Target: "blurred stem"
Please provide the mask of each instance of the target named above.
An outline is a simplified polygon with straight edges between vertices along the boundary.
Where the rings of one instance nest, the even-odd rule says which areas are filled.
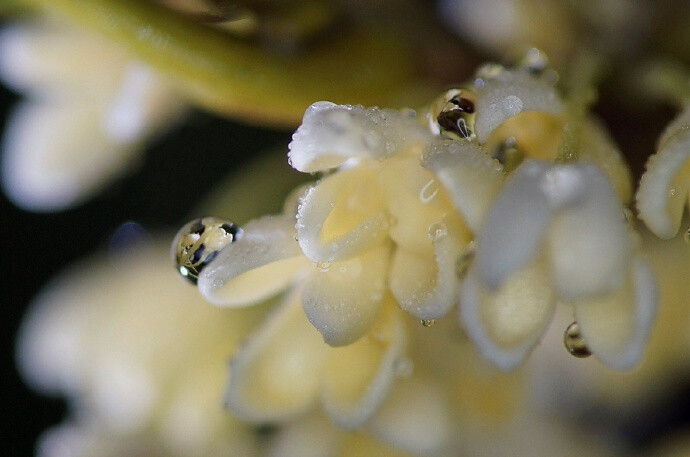
[[[416,82],[413,70],[413,55],[402,40],[379,30],[355,31],[344,33],[310,52],[295,56],[280,56],[249,44],[236,41],[227,35],[192,21],[152,2],[136,0],[20,0],[28,5],[34,6],[85,27],[123,45],[131,54],[179,83],[180,89],[195,101],[217,112],[246,119],[260,124],[291,125],[298,123],[306,107],[314,101],[326,99],[338,103],[357,103],[398,107],[417,104],[431,93],[431,89]]]
[[[584,121],[591,106],[596,102],[598,95],[596,87],[603,74],[603,63],[600,57],[588,50],[582,50],[575,58],[572,65],[568,69],[568,77],[563,84],[566,95],[566,122],[563,128],[563,138],[556,162],[563,163],[572,162],[578,160],[578,149]]]

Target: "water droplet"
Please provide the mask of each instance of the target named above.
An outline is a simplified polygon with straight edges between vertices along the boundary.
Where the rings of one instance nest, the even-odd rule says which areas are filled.
[[[675,197],[678,193],[678,189],[676,187],[672,187],[669,191],[669,193],[671,197]]]
[[[532,48],[527,51],[525,55],[517,61],[516,66],[532,74],[539,75],[543,73],[548,68],[548,58],[545,53],[536,48]]]
[[[477,94],[472,90],[468,88],[456,88],[448,91],[436,99],[431,105],[429,112],[427,116],[430,123],[430,128],[434,134],[439,134],[451,139],[471,141],[475,138],[474,128],[476,116],[476,111],[475,106],[477,98]]]
[[[317,263],[317,269],[322,272],[326,272],[329,271],[330,267],[330,262],[328,261],[322,261]]]
[[[472,261],[474,257],[475,251],[475,244],[472,240],[465,248],[456,260],[455,266],[455,270],[456,276],[458,280],[462,280],[466,274]]]
[[[435,222],[428,227],[428,235],[429,239],[433,242],[437,242],[438,241],[447,235],[447,228],[443,222]]]
[[[439,189],[436,183],[435,179],[432,179],[424,185],[420,191],[419,196],[420,201],[424,204],[428,204],[438,193]]]
[[[511,172],[521,164],[525,157],[521,150],[518,148],[516,140],[514,137],[510,137],[498,145],[493,152],[491,156],[503,165],[503,171],[507,173]]]
[[[421,322],[422,326],[426,328],[429,328],[434,326],[436,322],[436,320],[434,319],[422,319]]]
[[[407,357],[398,357],[394,362],[393,369],[395,374],[399,377],[406,378],[412,375],[414,369],[414,365],[411,359]]]
[[[568,326],[564,333],[564,344],[569,353],[574,356],[580,358],[590,357],[591,353],[583,337],[580,332],[579,323],[574,322]]]
[[[179,272],[181,276],[196,284],[200,273],[217,255],[224,248],[240,238],[243,232],[241,228],[234,223],[213,217],[203,217],[191,221],[183,226],[175,236],[172,246],[172,254]]]

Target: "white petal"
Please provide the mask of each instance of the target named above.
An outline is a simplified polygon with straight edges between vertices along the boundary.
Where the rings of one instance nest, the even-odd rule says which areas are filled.
[[[567,301],[576,301],[613,291],[623,283],[631,253],[631,241],[622,213],[622,206],[605,175],[594,165],[557,165],[547,172],[543,181],[546,195],[554,208],[554,212],[547,237],[553,280],[561,298]]]
[[[101,130],[100,121],[102,114],[99,107],[87,104],[35,104],[27,101],[15,111],[7,126],[3,140],[2,171],[3,185],[7,194],[15,203],[24,208],[39,211],[51,211],[63,209],[81,202],[102,188],[111,179],[123,173],[139,150],[132,145],[117,144],[105,137]]]
[[[210,264],[199,274],[198,287],[200,292],[210,302],[218,305],[235,307],[251,305],[266,299],[283,290],[308,263],[301,255],[298,244],[295,239],[294,218],[290,216],[268,216],[248,222],[243,229],[244,233],[239,239],[222,250]]]
[[[640,217],[655,235],[665,239],[672,238],[678,231],[684,210],[690,198],[688,187],[690,186],[690,105],[672,124],[662,137],[657,154],[651,156],[646,165],[646,171],[642,177],[636,199]]]
[[[553,114],[560,114],[563,110],[563,105],[557,94],[553,85],[547,79],[536,77],[523,70],[504,70],[494,77],[490,78],[484,78],[484,86],[477,92],[475,132],[480,143],[487,141],[492,131],[509,118],[526,111],[540,111]]]
[[[286,420],[306,411],[315,404],[322,381],[323,364],[327,346],[323,344],[320,334],[313,328],[306,318],[301,308],[299,291],[289,294],[280,306],[245,343],[230,364],[230,382],[227,395],[227,402],[232,411],[245,420],[261,423]]]
[[[412,377],[398,382],[384,404],[369,424],[369,428],[374,436],[394,446],[415,454],[432,455],[438,455],[451,438],[450,419],[446,398],[441,394],[442,388],[431,380]]]
[[[460,323],[467,331],[470,338],[478,347],[482,355],[498,366],[501,370],[511,370],[518,366],[527,356],[540,339],[552,317],[554,303],[547,273],[539,262],[516,272],[504,282],[501,288],[496,292],[485,291],[472,269],[461,286],[460,299]]]
[[[378,318],[383,301],[389,253],[389,245],[382,245],[350,260],[332,263],[326,271],[314,271],[305,284],[302,297],[302,305],[309,320],[321,333],[326,343],[332,346],[340,346],[350,344],[364,335]]]
[[[322,401],[326,411],[334,422],[342,427],[353,428],[359,427],[371,417],[387,397],[395,378],[396,365],[404,360],[407,343],[407,336],[400,311],[390,301],[386,306],[379,321],[371,330],[368,335],[348,346],[330,349],[324,375],[324,385],[322,393]]]
[[[477,248],[475,260],[479,278],[485,286],[495,290],[512,274],[534,260],[541,248],[541,243],[548,225],[550,214],[549,203],[543,192],[540,180],[550,167],[548,164],[535,161],[526,161],[512,175],[488,212],[481,231],[477,236]]]
[[[384,211],[383,202],[377,193],[375,177],[377,171],[358,168],[339,172],[324,179],[306,193],[298,210],[297,221],[297,234],[300,246],[305,256],[314,262],[327,262],[349,258],[367,249],[386,238],[389,226],[388,217]]]
[[[376,108],[365,108],[361,106],[339,105],[328,102],[316,102],[306,110],[302,124],[293,135],[293,139],[289,146],[289,161],[295,169],[305,172],[315,172],[338,166],[353,157],[368,158],[382,160],[391,155],[400,153],[411,147],[418,147],[431,135],[412,118],[391,110],[383,110]]]
[[[583,336],[590,350],[607,365],[618,370],[632,369],[641,359],[652,325],[657,313],[658,291],[654,275],[646,262],[638,258],[632,265],[629,278],[617,291],[607,295],[576,304],[575,315]]]
[[[438,319],[446,315],[457,301],[458,293],[458,281],[456,277],[456,263],[460,254],[467,243],[455,234],[459,231],[455,228],[462,223],[449,217],[430,226],[429,235],[432,239],[434,250],[433,255],[420,255],[400,247],[394,252],[389,279],[390,288],[400,307],[406,311],[423,320],[429,320]]]
[[[422,165],[432,171],[439,179],[448,191],[455,206],[465,219],[468,225],[473,231],[477,232],[481,226],[485,215],[503,183],[503,177],[500,164],[485,154],[477,145],[460,141],[453,141],[442,140],[431,143],[422,160]]]

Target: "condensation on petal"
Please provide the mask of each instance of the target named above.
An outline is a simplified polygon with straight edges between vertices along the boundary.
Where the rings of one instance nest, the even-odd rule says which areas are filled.
[[[407,343],[407,335],[401,314],[393,303],[387,302],[380,319],[367,335],[349,346],[329,349],[328,360],[325,367],[322,400],[325,410],[335,423],[345,428],[356,428],[365,423],[376,411],[388,395],[395,379],[396,364],[404,359]]]
[[[330,264],[327,271],[315,270],[305,283],[302,296],[302,305],[309,320],[323,336],[325,342],[332,346],[341,346],[351,344],[366,333],[379,316],[383,301],[386,284],[386,277],[390,247],[385,243],[353,259]]]
[[[390,237],[397,245],[419,254],[433,254],[433,246],[427,235],[427,229],[433,223],[441,220],[444,214],[452,210],[452,205],[445,189],[429,170],[420,167],[419,159],[415,157],[405,156],[389,159],[378,175],[379,184],[386,201],[386,207],[391,217]]]
[[[268,216],[248,222],[244,228],[242,237],[222,250],[210,264],[203,270],[198,279],[198,289],[209,302],[219,305],[236,307],[250,305],[266,299],[283,290],[308,263],[301,255],[298,244],[295,240],[294,218],[289,216]]]
[[[550,213],[549,202],[542,189],[541,179],[549,168],[548,164],[535,161],[527,161],[516,170],[494,202],[487,215],[482,228],[477,237],[477,249],[475,259],[478,277],[482,284],[496,291],[509,276],[535,259],[541,248],[541,244],[549,223]]]
[[[622,212],[622,206],[605,174],[593,165],[556,165],[546,173],[543,180],[545,192],[555,209],[547,237],[547,245],[552,268],[552,277],[561,298],[567,301],[577,301],[613,291],[623,283],[632,249],[631,240]]]
[[[456,274],[456,263],[463,249],[469,240],[461,238],[462,232],[456,227],[461,227],[461,223],[457,218],[447,217],[443,220],[431,225],[429,229],[429,234],[433,239],[433,254],[422,255],[407,250],[402,247],[398,247],[394,254],[389,277],[389,286],[400,307],[406,311],[423,320],[429,320],[438,319],[446,315],[457,301],[459,284]]]
[[[291,164],[295,169],[305,172],[316,172],[341,165],[350,158],[367,158],[382,160],[394,154],[400,153],[410,148],[420,148],[430,135],[425,129],[412,118],[392,110],[384,110],[377,108],[365,108],[361,106],[339,105],[328,102],[317,102],[306,110],[302,124],[293,135],[288,156]]]
[[[107,181],[123,173],[139,150],[132,145],[118,144],[107,138],[101,130],[100,120],[102,114],[99,107],[86,104],[62,104],[25,102],[13,114],[6,129],[3,141],[2,168],[2,182],[7,195],[18,205],[24,208],[37,211],[51,211],[60,210],[78,204],[106,185]]]
[[[422,160],[422,165],[432,171],[446,188],[457,210],[461,213],[469,227],[476,232],[480,229],[485,216],[494,198],[498,193],[504,181],[500,164],[488,156],[477,146],[473,144],[459,141],[448,141],[442,140],[431,143]]]
[[[330,423],[328,419],[320,415],[312,415],[305,418],[292,421],[282,427],[275,437],[271,440],[266,453],[267,457],[333,457],[337,456],[344,434]]]
[[[665,239],[672,238],[678,231],[685,206],[690,206],[690,194],[688,188],[690,184],[690,106],[688,106],[680,116],[674,121],[662,136],[657,154],[651,156],[646,165],[646,171],[642,177],[636,199],[640,217],[655,235]]]
[[[588,347],[603,363],[616,370],[624,370],[631,369],[641,360],[652,325],[657,313],[658,290],[654,274],[644,260],[637,258],[631,266],[627,281],[617,290],[607,295],[576,303],[575,316]]]
[[[596,165],[607,175],[619,198],[625,204],[629,203],[632,197],[632,180],[630,171],[619,149],[602,124],[598,119],[589,118],[584,121],[579,142],[578,154],[580,163],[590,162]]]
[[[451,439],[450,416],[446,399],[442,394],[442,388],[432,380],[415,377],[401,380],[397,383],[386,401],[369,424],[368,428],[374,436],[394,446],[415,454],[428,455],[438,455]]]
[[[505,70],[490,78],[486,78],[483,86],[479,92],[476,104],[476,111],[475,132],[480,143],[486,142],[492,131],[506,120],[522,112],[531,111],[539,111],[554,114],[560,114],[563,110],[563,105],[557,94],[553,85],[547,79],[537,77],[521,70]]]
[[[302,200],[298,210],[296,227],[299,244],[305,256],[314,262],[328,262],[349,258],[369,248],[387,237],[389,225],[388,215],[384,212],[383,202],[377,191],[375,177],[376,171],[358,168],[339,172],[324,179],[306,193]]]
[[[279,307],[246,342],[231,362],[230,369],[230,380],[227,396],[227,404],[235,414],[247,421],[260,423],[286,420],[302,413],[312,407],[317,399],[322,380],[323,365],[327,346],[323,344],[320,334],[309,323],[301,308],[300,292],[296,291],[290,294]]]
[[[537,262],[516,272],[504,282],[499,291],[493,292],[484,289],[474,272],[470,272],[461,287],[460,298],[460,321],[473,342],[477,345],[482,355],[503,370],[511,370],[519,365],[538,342],[553,314],[554,302],[547,272],[542,262]]]

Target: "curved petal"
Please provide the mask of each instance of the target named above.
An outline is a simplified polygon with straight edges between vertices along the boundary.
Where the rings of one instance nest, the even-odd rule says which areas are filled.
[[[261,328],[250,337],[231,362],[230,367],[230,380],[227,395],[227,404],[232,411],[245,420],[258,423],[280,421],[288,419],[306,411],[314,405],[321,387],[324,358],[327,354],[326,349],[318,332],[310,325],[301,308],[299,290],[288,295],[284,301],[264,323]]]
[[[499,290],[495,292],[484,290],[475,273],[471,270],[461,287],[460,298],[460,323],[467,331],[470,338],[478,347],[482,355],[503,370],[511,370],[518,366],[538,342],[545,330],[553,314],[554,303],[547,273],[543,265],[539,262],[516,272],[508,278]]]
[[[475,233],[480,229],[485,215],[504,182],[500,164],[482,151],[478,146],[468,142],[442,140],[431,143],[422,160],[422,165],[432,171],[438,178],[447,190],[456,208],[463,216],[468,225]]]
[[[576,303],[575,316],[588,347],[600,360],[613,369],[622,370],[631,369],[640,361],[657,311],[658,291],[653,272],[645,261],[639,258],[634,261],[630,270],[628,279],[617,291],[602,297]]]
[[[523,70],[504,70],[494,76],[481,79],[481,84],[476,103],[476,111],[475,132],[480,143],[484,143],[489,137],[492,131],[509,118],[526,111],[540,111],[553,114],[559,114],[563,112],[563,105],[552,83],[544,78],[537,77]]]
[[[431,135],[413,118],[392,110],[384,110],[377,108],[365,108],[361,106],[341,105],[323,101],[312,104],[306,111],[301,125],[293,135],[293,139],[289,146],[290,151],[288,155],[290,164],[296,169],[303,172],[316,172],[339,166],[351,158],[369,158],[381,160],[412,147],[420,148],[422,143]]]
[[[404,360],[407,343],[407,335],[400,313],[389,300],[383,311],[378,323],[372,328],[367,336],[348,346],[330,349],[324,373],[324,384],[321,397],[325,410],[334,422],[342,427],[351,428],[359,427],[371,417],[387,397],[395,378],[396,365]]]
[[[457,301],[458,293],[458,280],[456,276],[456,262],[467,242],[458,237],[456,227],[460,226],[461,222],[450,217],[446,217],[443,221],[432,224],[429,228],[429,236],[432,240],[434,255],[421,255],[399,247],[394,254],[389,277],[389,286],[400,307],[406,311],[423,320],[434,320],[445,316]]]
[[[328,262],[349,258],[369,248],[387,237],[389,225],[388,217],[384,210],[383,203],[376,190],[375,171],[359,168],[339,172],[324,179],[308,190],[302,200],[298,210],[296,227],[299,244],[305,256],[314,262]]]
[[[690,106],[688,106],[662,137],[658,153],[650,157],[646,165],[646,171],[642,177],[636,199],[640,217],[655,235],[665,239],[672,238],[678,231],[685,206],[690,204],[690,195],[688,187],[690,186]]]
[[[303,267],[309,264],[301,255],[298,244],[295,240],[294,218],[287,216],[268,216],[248,222],[244,228],[242,237],[222,250],[210,264],[203,269],[198,279],[198,288],[202,295],[210,302],[218,305],[238,307],[251,305],[266,299],[283,290]]]
[[[557,165],[547,172],[543,181],[545,193],[554,208],[554,212],[547,238],[553,280],[561,298],[567,301],[577,301],[613,291],[623,283],[631,253],[631,241],[622,213],[622,206],[605,174],[594,165]]]
[[[302,306],[309,320],[323,336],[325,342],[332,346],[341,346],[351,344],[365,334],[371,327],[379,316],[383,301],[390,246],[386,244],[375,248],[355,258],[329,265],[327,271],[314,271],[305,283],[302,298]]]
[[[423,379],[412,377],[398,382],[382,407],[372,419],[368,427],[374,436],[394,446],[415,454],[428,455],[438,455],[451,439],[450,416],[446,398],[441,394],[442,390],[440,386],[429,379]]]
[[[5,191],[15,203],[24,208],[39,211],[54,211],[78,204],[100,189],[111,179],[123,173],[139,150],[133,145],[125,145],[114,142],[105,135],[101,128],[102,111],[99,106],[86,103],[82,104],[36,103],[26,102],[15,111],[7,127],[3,141],[2,168],[2,180]]]
[[[499,289],[507,278],[535,259],[538,253],[550,219],[549,202],[544,194],[540,180],[551,166],[543,162],[533,161],[526,161],[512,175],[488,212],[481,231],[477,234],[477,249],[475,259],[477,274],[483,285],[493,290]]]

